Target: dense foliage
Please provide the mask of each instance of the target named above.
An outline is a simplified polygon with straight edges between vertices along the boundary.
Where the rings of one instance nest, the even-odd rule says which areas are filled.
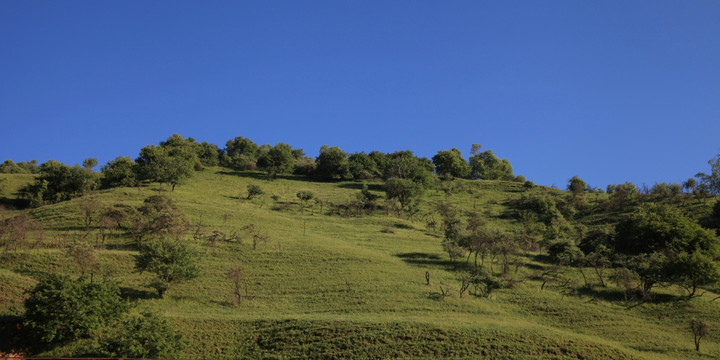
[[[172,328],[166,320],[153,313],[144,312],[138,316],[131,317],[123,320],[99,346],[98,355],[109,357],[120,357],[149,359],[156,358],[173,358],[183,349],[184,345],[181,337]]]
[[[159,296],[163,297],[168,288],[174,284],[195,278],[199,275],[199,268],[197,264],[197,259],[191,250],[184,244],[178,241],[162,240],[156,240],[140,246],[139,254],[135,258],[135,268],[139,271],[146,271],[156,274],[156,280],[150,284],[157,291]]]
[[[120,317],[129,308],[120,297],[118,288],[111,283],[99,282],[90,282],[85,279],[73,279],[68,276],[60,275],[51,275],[41,281],[29,292],[29,296],[25,302],[25,324],[32,335],[37,341],[46,344],[63,344],[81,338],[88,337],[103,326]]]

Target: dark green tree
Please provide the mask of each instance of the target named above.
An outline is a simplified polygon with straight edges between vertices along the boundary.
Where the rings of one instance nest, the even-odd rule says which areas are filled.
[[[98,161],[97,158],[88,158],[84,160],[82,165],[83,167],[84,168],[90,171],[98,165]]]
[[[567,189],[569,191],[575,196],[579,196],[583,194],[587,191],[588,186],[586,182],[577,176],[573,176],[568,182]]]
[[[650,204],[642,206],[617,224],[614,246],[616,252],[630,256],[630,268],[638,273],[643,280],[645,290],[649,291],[655,283],[665,283],[688,284],[693,294],[696,287],[714,282],[717,276],[716,264],[709,259],[716,258],[720,250],[720,240],[710,231],[705,229],[673,207],[660,204]]]
[[[258,185],[254,184],[249,184],[247,187],[247,200],[250,200],[255,197],[258,196],[265,194],[265,193],[262,188]]]
[[[128,306],[120,297],[118,288],[110,283],[93,283],[80,279],[74,280],[67,276],[53,274],[42,280],[30,291],[25,303],[26,312],[24,318],[25,325],[36,340],[43,344],[63,344],[81,338],[89,337],[95,331],[118,318],[128,310]]]
[[[350,155],[348,159],[349,165],[349,170],[353,178],[357,180],[362,179],[369,179],[381,177],[381,173],[378,169],[378,167],[371,157],[363,152],[359,153],[355,153]]]
[[[200,143],[195,143],[195,151],[198,158],[202,165],[209,167],[217,166],[219,165],[220,151],[216,145],[205,142]]]
[[[267,172],[269,178],[274,178],[280,174],[292,173],[295,159],[292,153],[292,148],[288,145],[283,143],[279,143],[265,152],[262,152],[257,161],[257,166],[262,170]]]
[[[135,168],[136,164],[128,157],[118,157],[113,160],[109,161],[105,166],[101,167],[102,176],[101,181],[101,187],[106,188],[118,187],[123,186],[128,187],[136,185],[137,181],[136,172]]]
[[[682,214],[678,209],[667,205],[657,204],[649,204],[642,206],[619,222],[616,227],[615,250],[621,254],[632,255],[662,251],[670,251],[674,253],[686,252],[691,253],[699,250],[708,254],[717,254],[719,245],[717,237],[710,231],[703,228],[691,219]]]
[[[249,139],[238,136],[233,139],[228,141],[224,150],[224,154],[221,158],[221,162],[223,166],[231,167],[236,170],[252,170],[256,168],[256,163],[259,152],[259,146]]]
[[[54,202],[68,200],[72,198],[80,196],[96,188],[97,184],[97,180],[94,175],[77,165],[71,167],[54,160],[50,160],[40,165],[40,174],[33,183],[24,188],[21,193],[33,203],[32,199],[39,200],[33,205],[38,205],[43,202]]]
[[[471,171],[469,164],[462,156],[460,150],[454,148],[450,150],[439,151],[432,159],[435,169],[438,175],[462,178],[469,178]]]
[[[340,180],[350,178],[350,173],[349,164],[346,153],[336,146],[330,147],[324,145],[321,149],[319,155],[316,160],[316,165],[315,176],[322,180]]]

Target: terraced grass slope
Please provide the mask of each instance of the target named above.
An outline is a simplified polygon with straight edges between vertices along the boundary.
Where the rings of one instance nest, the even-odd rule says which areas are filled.
[[[455,180],[425,194],[422,211],[411,219],[381,210],[362,216],[330,215],[331,206],[354,200],[363,183],[352,182],[325,183],[290,177],[268,181],[260,174],[215,168],[196,173],[189,183],[164,194],[170,196],[194,224],[206,232],[240,233],[241,241],[220,241],[213,247],[210,242],[186,237],[201,258],[201,277],[170,288],[161,300],[149,286],[151,275],[133,271],[134,246],[130,236],[118,231],[100,248],[100,265],[95,276],[117,280],[125,296],[136,304],[132,311],[154,310],[169,319],[186,340],[185,358],[436,358],[441,357],[643,359],[720,358],[720,330],[712,331],[702,342],[701,353],[696,352],[688,326],[690,317],[702,318],[712,324],[720,324],[720,301],[714,302],[712,293],[688,301],[674,295],[678,289],[659,289],[656,301],[629,308],[616,285],[583,292],[579,271],[567,270],[572,282],[563,286],[552,283],[541,290],[540,272],[551,267],[542,253],[521,253],[510,273],[514,286],[496,291],[488,298],[458,295],[462,277],[472,265],[463,259],[452,263],[441,248],[442,234],[427,227],[425,214],[441,199],[465,210],[480,210],[491,226],[508,229],[519,225],[505,215],[507,201],[528,192],[561,193],[547,188],[524,189],[521,183]],[[47,229],[44,238],[30,241],[31,247],[0,256],[0,316],[8,321],[23,313],[24,290],[32,287],[43,273],[58,272],[79,275],[79,268],[63,253],[62,246],[86,233],[83,216],[79,210],[80,199],[36,208],[29,213]],[[109,206],[116,204],[139,206],[145,198],[163,191],[159,185],[140,188],[120,188],[94,193],[91,197]],[[246,280],[241,304],[232,306],[233,283],[225,276],[231,266],[242,266]],[[320,202],[302,210],[295,193],[304,190],[312,191]],[[271,240],[253,247],[251,237],[243,228],[251,223]],[[259,198],[244,200],[248,183],[258,185],[267,193]],[[40,355],[76,355],[81,342]],[[368,183],[370,191],[382,196],[380,183]],[[0,216],[9,217],[19,212],[4,210]],[[99,233],[92,229],[87,239],[95,240]],[[425,273],[430,273],[430,285],[426,283]]]

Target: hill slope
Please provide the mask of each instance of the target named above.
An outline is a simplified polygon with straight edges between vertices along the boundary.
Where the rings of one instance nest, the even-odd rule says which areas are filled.
[[[100,264],[96,275],[116,280],[126,296],[136,304],[133,311],[151,310],[166,316],[186,339],[185,358],[236,358],[243,357],[284,358],[472,357],[662,359],[720,357],[720,334],[712,331],[703,341],[701,353],[695,352],[687,321],[694,316],[716,324],[720,319],[719,305],[711,294],[688,301],[670,295],[678,292],[673,289],[661,289],[655,302],[628,308],[621,291],[613,284],[596,291],[582,291],[580,272],[566,269],[567,283],[551,282],[542,289],[542,272],[552,267],[541,253],[519,253],[510,274],[513,286],[493,292],[489,298],[459,294],[462,278],[472,266],[464,258],[452,263],[441,247],[442,234],[428,227],[425,215],[441,200],[465,210],[481,211],[486,222],[497,228],[511,229],[518,226],[507,214],[507,202],[529,191],[563,196],[558,190],[542,188],[524,189],[520,183],[454,180],[425,193],[421,212],[411,219],[381,209],[363,216],[341,216],[342,206],[355,198],[363,184],[354,182],[325,183],[290,177],[267,181],[261,174],[215,168],[196,173],[189,183],[164,193],[157,184],[143,188],[116,188],[91,195],[107,206],[121,204],[138,207],[147,196],[162,193],[171,197],[193,225],[193,230],[239,234],[241,241],[218,241],[214,246],[207,240],[187,238],[201,258],[201,277],[170,288],[164,299],[156,298],[149,274],[133,272],[135,250],[130,236],[119,230],[100,249]],[[23,294],[43,273],[60,272],[79,275],[79,269],[60,249],[86,233],[79,199],[33,209],[29,214],[46,228],[45,238],[30,242],[33,247],[3,254],[0,263],[0,314],[9,320],[22,313]],[[232,306],[233,284],[225,275],[232,266],[242,266],[245,278],[242,303]],[[312,191],[320,202],[303,210],[295,194],[303,190]],[[267,195],[250,200],[244,200],[248,184],[259,185]],[[252,236],[244,228],[251,223],[268,240],[253,247]],[[82,342],[45,353],[72,355]],[[101,241],[95,224],[86,239]],[[380,184],[369,182],[371,192],[382,196]],[[13,216],[18,211],[4,211],[3,217]],[[425,273],[430,273],[430,285],[426,283]]]

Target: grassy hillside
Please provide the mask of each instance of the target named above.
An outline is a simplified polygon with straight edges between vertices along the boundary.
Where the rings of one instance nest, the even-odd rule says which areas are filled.
[[[149,285],[153,276],[133,271],[135,248],[131,237],[120,230],[99,246],[100,264],[95,276],[117,280],[125,297],[134,303],[133,312],[151,310],[167,317],[188,342],[183,356],[190,358],[373,358],[396,357],[429,358],[446,357],[664,359],[720,357],[720,331],[710,331],[697,354],[688,325],[689,318],[702,318],[713,324],[720,323],[720,301],[713,302],[713,293],[689,300],[679,297],[677,288],[658,289],[655,301],[629,307],[621,290],[608,280],[608,287],[583,290],[580,271],[567,269],[568,283],[552,282],[541,291],[542,272],[553,267],[542,253],[523,252],[518,255],[509,276],[513,286],[495,291],[489,298],[458,294],[462,277],[472,265],[463,260],[451,262],[441,246],[442,234],[426,226],[436,202],[445,201],[463,209],[479,211],[492,228],[513,229],[521,227],[509,214],[508,202],[530,192],[566,196],[557,190],[539,187],[527,190],[518,182],[456,180],[446,182],[425,193],[421,211],[410,219],[381,209],[363,217],[332,214],[333,206],[354,200],[363,183],[353,182],[323,183],[288,176],[270,181],[257,172],[232,172],[218,167],[197,172],[189,182],[168,193],[156,184],[141,188],[119,188],[98,192],[90,196],[108,206],[123,204],[138,207],[147,196],[163,193],[171,197],[197,230],[240,234],[240,241],[219,241],[214,247],[207,241],[185,236],[201,259],[201,277],[170,288],[162,300]],[[45,273],[57,272],[80,275],[79,267],[62,251],[65,245],[81,237],[99,243],[99,232],[95,223],[87,233],[80,209],[81,198],[28,211],[45,229],[44,238],[32,238],[26,247],[0,256],[0,314],[7,325],[22,314],[24,294]],[[237,306],[232,305],[233,283],[225,277],[230,266],[242,266],[246,278],[245,299]],[[304,190],[312,191],[320,202],[302,211],[295,193]],[[251,223],[271,240],[253,247],[251,236],[243,228]],[[249,183],[261,186],[266,195],[250,200],[244,200]],[[589,210],[582,219],[590,228],[608,220]],[[32,176],[4,175],[13,189],[31,180]],[[75,355],[82,342],[41,355]],[[369,182],[370,191],[383,196],[380,183]],[[16,210],[3,210],[3,219],[20,213]],[[591,269],[585,269],[590,281],[597,282]],[[690,210],[706,206],[687,201]],[[426,282],[425,273],[430,273],[430,286]]]

